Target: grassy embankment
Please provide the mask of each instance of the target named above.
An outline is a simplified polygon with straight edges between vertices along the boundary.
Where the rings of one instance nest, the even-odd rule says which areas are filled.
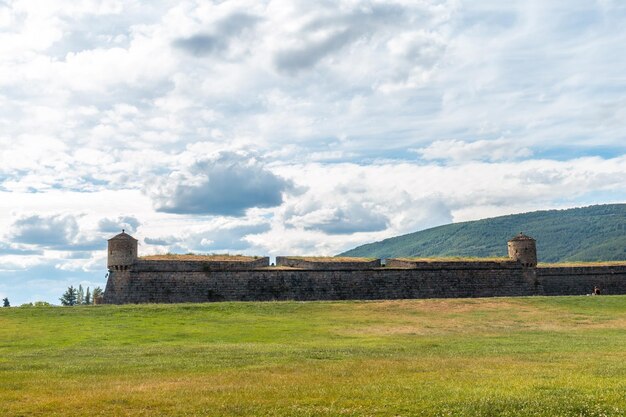
[[[424,300],[371,302],[247,303],[0,309],[0,416],[118,416],[131,415],[154,416],[234,415],[249,416],[397,416],[624,416],[626,412],[626,296],[579,297]]]

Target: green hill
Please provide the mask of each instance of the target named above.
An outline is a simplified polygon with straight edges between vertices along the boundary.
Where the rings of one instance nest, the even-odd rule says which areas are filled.
[[[482,257],[507,256],[506,241],[521,231],[533,237],[537,240],[539,262],[594,261],[626,260],[626,204],[612,204],[562,210],[539,211],[452,224],[437,227],[360,246],[339,255],[343,256],[387,258],[392,257],[414,257],[461,256]]]

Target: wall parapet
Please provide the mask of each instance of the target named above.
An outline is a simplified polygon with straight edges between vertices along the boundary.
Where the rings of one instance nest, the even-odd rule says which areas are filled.
[[[323,257],[302,257],[276,256],[276,266],[297,268],[307,270],[367,270],[381,267],[381,259],[355,258],[348,260],[337,258],[336,260],[330,256],[329,258]]]
[[[221,271],[241,271],[257,269],[269,266],[269,257],[262,257],[248,261],[195,261],[173,260],[137,260],[132,266],[132,270],[143,272],[198,272]]]
[[[626,274],[626,265],[608,265],[604,266],[594,265],[586,266],[582,265],[570,266],[540,266],[536,268],[542,276],[567,275],[593,275],[616,274]]]
[[[511,260],[491,261],[448,261],[444,260],[440,261],[431,261],[416,259],[392,258],[387,258],[385,265],[386,268],[398,268],[411,269],[434,270],[444,269],[449,270],[481,270],[504,269],[520,269],[523,267],[519,262]]]
[[[591,294],[594,288],[598,287],[602,294],[608,295],[613,294],[626,294],[626,265],[620,266],[609,265],[605,266],[582,266],[542,267],[536,268],[537,279],[541,283],[543,295],[578,295]]]

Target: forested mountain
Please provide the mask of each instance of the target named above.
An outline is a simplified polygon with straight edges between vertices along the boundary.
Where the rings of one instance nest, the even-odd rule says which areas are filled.
[[[539,211],[445,225],[360,246],[339,255],[343,256],[388,258],[393,257],[413,257],[456,256],[487,257],[507,255],[506,242],[521,231],[537,240],[539,262],[594,261],[626,260],[626,204],[612,204],[562,210]]]

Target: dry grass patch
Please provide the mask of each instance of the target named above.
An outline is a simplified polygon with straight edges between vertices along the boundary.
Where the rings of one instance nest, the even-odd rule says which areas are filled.
[[[626,329],[626,315],[610,315],[590,317],[583,311],[564,311],[530,303],[526,299],[504,298],[484,298],[482,299],[447,299],[384,301],[362,304],[358,307],[360,320],[349,328],[338,330],[342,334],[381,335],[426,335],[479,334],[485,335],[496,334],[506,331],[583,331],[597,329]]]
[[[218,254],[163,254],[161,255],[151,255],[139,257],[140,260],[159,261],[169,261],[173,260],[182,261],[200,261],[209,262],[226,261],[247,262],[260,259],[260,256],[246,256],[240,255]]]
[[[326,257],[318,256],[320,257],[308,256],[284,256],[288,259],[293,259],[306,261],[311,262],[369,262],[377,260],[378,258],[353,257]]]
[[[447,262],[514,262],[510,258],[506,257],[445,257],[427,257],[423,258],[417,257],[405,257],[401,258],[389,258],[392,259],[396,259],[401,261],[414,262],[424,262],[428,263]]]
[[[626,261],[599,261],[597,262],[573,262],[551,263],[539,263],[537,267],[549,268],[572,267],[595,267],[618,266],[626,266]]]

